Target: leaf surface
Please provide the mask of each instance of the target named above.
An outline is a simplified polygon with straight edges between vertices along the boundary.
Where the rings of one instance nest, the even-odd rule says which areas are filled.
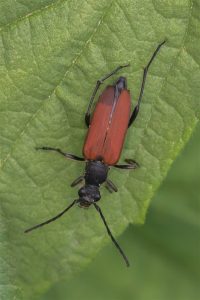
[[[80,156],[86,131],[83,121],[89,98],[96,80],[119,65],[130,62],[132,67],[119,74],[127,77],[134,104],[139,93],[143,68],[147,63],[158,44],[166,38],[167,42],[160,52],[149,72],[140,113],[134,126],[129,130],[121,160],[128,157],[137,160],[141,167],[138,171],[129,172],[114,170],[110,171],[110,177],[119,187],[119,193],[111,195],[102,188],[101,207],[114,234],[119,235],[129,223],[143,223],[148,205],[152,196],[165,176],[172,162],[191,134],[198,121],[200,113],[200,103],[198,98],[200,93],[199,20],[199,1],[126,1],[33,1],[0,1],[1,10],[0,17],[1,30],[0,49],[0,157],[1,240],[0,249],[2,263],[0,264],[1,290],[2,299],[16,298],[21,300],[34,298],[49,288],[53,282],[69,277],[85,266],[98,251],[108,240],[102,223],[93,208],[87,210],[73,209],[64,217],[55,223],[29,235],[23,235],[23,230],[56,214],[67,206],[77,195],[77,190],[69,187],[70,183],[84,171],[84,164],[65,160],[54,153],[35,152],[35,147],[45,145],[57,147]]]

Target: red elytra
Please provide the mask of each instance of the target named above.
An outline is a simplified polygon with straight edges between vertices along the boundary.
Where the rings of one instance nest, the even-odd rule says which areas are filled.
[[[103,92],[100,96],[95,108],[90,125],[86,138],[83,149],[83,153],[84,157],[88,160],[100,160],[109,166],[114,165],[118,162],[123,146],[127,130],[130,117],[131,109],[131,100],[129,91],[126,89],[122,90],[121,94],[117,97],[115,97],[115,90],[114,86],[108,86]]]

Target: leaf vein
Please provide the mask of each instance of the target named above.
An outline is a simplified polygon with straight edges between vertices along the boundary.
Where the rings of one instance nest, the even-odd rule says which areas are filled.
[[[111,7],[114,1],[115,0],[112,0],[109,4],[105,9],[105,11],[100,18],[97,23],[89,38],[87,39],[79,53],[78,53],[72,61],[70,65],[64,75],[55,87],[47,98],[49,99],[54,95],[56,95],[56,91],[57,89],[62,83],[67,76],[70,71],[76,64],[78,60],[83,54],[88,45],[91,41],[102,24],[104,19],[110,10]],[[24,127],[16,139],[14,143],[6,157],[0,163],[0,169],[2,170],[5,164],[10,157],[16,146],[18,142],[26,131],[26,130],[34,119],[35,119],[38,114],[44,107],[44,106],[48,104],[50,102],[44,100],[41,105],[37,110],[26,123]]]
[[[35,10],[25,15],[18,18],[14,21],[7,24],[1,27],[0,28],[0,32],[3,31],[7,30],[8,27],[15,27],[19,23],[25,20],[40,14],[40,13],[44,11],[48,11],[48,10],[56,7],[60,5],[65,2],[68,2],[65,0],[59,0],[50,4]]]

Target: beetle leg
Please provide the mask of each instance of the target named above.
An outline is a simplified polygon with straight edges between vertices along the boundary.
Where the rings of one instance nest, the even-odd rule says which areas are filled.
[[[106,188],[110,191],[109,192],[113,193],[111,192],[117,192],[118,190],[116,186],[115,185],[111,180],[107,179],[106,182],[106,186],[105,184]]]
[[[68,153],[63,152],[63,151],[58,148],[54,148],[45,146],[41,147],[36,147],[36,150],[54,151],[57,152],[62,155],[69,159],[79,161],[85,161],[85,159],[81,157],[79,157],[75,155]]]
[[[139,165],[135,160],[131,159],[125,159],[125,163],[126,162],[130,165],[136,165],[136,167],[139,167]]]
[[[129,163],[127,164],[122,164],[114,165],[113,167],[121,169],[129,169],[127,170],[131,169],[135,169],[139,167],[139,165],[135,160],[129,159],[125,159],[125,162]]]
[[[74,180],[71,184],[71,187],[73,187],[80,183],[84,180],[84,176],[82,175],[80,176]]]
[[[121,69],[129,66],[129,64],[125,64],[127,65],[123,65],[119,66],[113,70],[113,71],[101,78],[102,79],[97,80],[96,85],[91,96],[87,110],[85,116],[85,122],[87,127],[89,127],[90,123],[90,116],[92,104],[96,95],[97,92],[101,84],[107,79],[113,75]]]
[[[162,46],[166,41],[163,41],[162,43],[158,45],[158,46],[154,52],[148,63],[144,69],[143,72],[143,77],[141,86],[140,91],[139,97],[137,103],[137,104],[134,109],[131,115],[129,122],[128,127],[130,127],[132,123],[133,123],[137,116],[139,111],[140,105],[142,98],[144,90],[147,74],[150,66],[157,54]]]

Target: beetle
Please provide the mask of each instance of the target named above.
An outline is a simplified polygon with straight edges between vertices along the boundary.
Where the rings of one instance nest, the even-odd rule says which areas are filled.
[[[91,119],[91,113],[92,105],[98,90],[101,85],[106,80],[122,69],[129,66],[129,64],[119,66],[110,73],[98,80],[91,96],[85,116],[85,122],[88,130],[83,148],[83,157],[64,152],[60,149],[46,146],[36,148],[37,150],[54,151],[69,159],[79,161],[86,162],[84,175],[80,176],[70,184],[73,187],[85,180],[85,184],[78,191],[79,198],[74,200],[70,205],[61,212],[52,218],[30,228],[24,231],[27,233],[54,221],[67,212],[70,208],[76,204],[83,208],[87,208],[92,204],[99,214],[106,228],[108,234],[124,259],[127,266],[129,266],[129,261],[122,249],[111,233],[101,209],[97,203],[101,198],[99,189],[102,184],[105,183],[110,192],[117,192],[117,188],[111,180],[107,178],[110,167],[129,170],[134,169],[140,166],[134,159],[126,159],[126,164],[116,164],[119,160],[127,131],[135,120],[138,114],[143,94],[147,74],[150,66],[165,41],[162,41],[157,47],[143,71],[143,76],[138,101],[131,114],[131,99],[129,90],[127,88],[127,82],[125,77],[120,77],[113,85],[107,86],[99,98]]]

